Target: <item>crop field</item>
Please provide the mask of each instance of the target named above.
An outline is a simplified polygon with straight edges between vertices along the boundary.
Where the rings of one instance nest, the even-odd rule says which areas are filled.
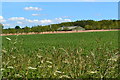
[[[51,34],[43,34],[23,35],[19,35],[3,36],[2,39],[3,43],[2,46],[2,70],[3,78],[119,78],[118,69],[118,31],[107,31],[105,32],[96,32],[76,33],[71,33]]]

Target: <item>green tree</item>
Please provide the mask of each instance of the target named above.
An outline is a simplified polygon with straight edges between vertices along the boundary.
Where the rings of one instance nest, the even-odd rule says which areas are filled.
[[[29,33],[30,32],[30,28],[26,26],[25,28],[24,26],[24,31],[25,33]]]
[[[12,28],[9,28],[8,31],[8,33],[16,33],[16,29]]]
[[[89,25],[86,25],[85,28],[87,30],[92,30],[93,26]]]
[[[20,29],[20,26],[15,26],[15,29]]]

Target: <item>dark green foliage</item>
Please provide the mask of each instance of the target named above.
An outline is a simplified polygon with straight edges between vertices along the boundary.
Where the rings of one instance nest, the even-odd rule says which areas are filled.
[[[86,25],[84,28],[87,30],[90,30],[94,27],[90,25]]]
[[[54,32],[55,31],[60,31],[60,29],[58,28],[65,26],[65,27],[69,26],[79,26],[86,29],[87,30],[93,30],[108,29],[120,29],[120,27],[118,25],[120,22],[119,20],[103,20],[99,21],[89,20],[80,20],[82,21],[69,22],[65,22],[57,24],[54,24],[42,26],[39,25],[31,27],[33,28],[27,27],[25,27],[21,29],[20,28],[19,26],[16,26],[15,29],[5,29],[4,28],[3,33],[14,33],[18,32],[21,33],[36,32],[36,33],[50,31]],[[71,29],[67,29],[65,28],[64,31],[68,31]]]
[[[16,26],[15,29],[20,29],[20,26]]]
[[[30,28],[26,26],[24,29],[25,34],[26,33],[30,32],[31,29]]]
[[[0,35],[2,32],[3,26],[0,22]]]

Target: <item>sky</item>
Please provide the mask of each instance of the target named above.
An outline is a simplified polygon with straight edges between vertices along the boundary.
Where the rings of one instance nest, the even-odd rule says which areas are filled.
[[[1,22],[4,26],[4,28],[13,28],[18,25],[19,26],[23,27],[28,26],[42,25],[55,24],[55,23],[68,22],[80,20],[95,20],[112,19],[118,19],[118,3],[116,2],[3,2],[1,7],[1,5],[0,4],[0,8],[2,8],[2,15],[0,12],[0,24]]]
[[[120,0],[2,0],[0,1],[7,2],[116,2],[120,1]]]

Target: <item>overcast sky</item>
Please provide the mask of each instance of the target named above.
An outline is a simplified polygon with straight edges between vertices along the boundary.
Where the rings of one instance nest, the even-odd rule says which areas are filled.
[[[28,26],[41,25],[45,25],[64,22],[69,22],[79,20],[89,20],[87,19],[95,20],[112,19],[118,19],[118,3],[116,2],[82,2],[3,2],[2,5],[2,13],[0,17],[0,23],[3,23],[6,29],[7,28],[12,28],[18,25],[22,27]]]

